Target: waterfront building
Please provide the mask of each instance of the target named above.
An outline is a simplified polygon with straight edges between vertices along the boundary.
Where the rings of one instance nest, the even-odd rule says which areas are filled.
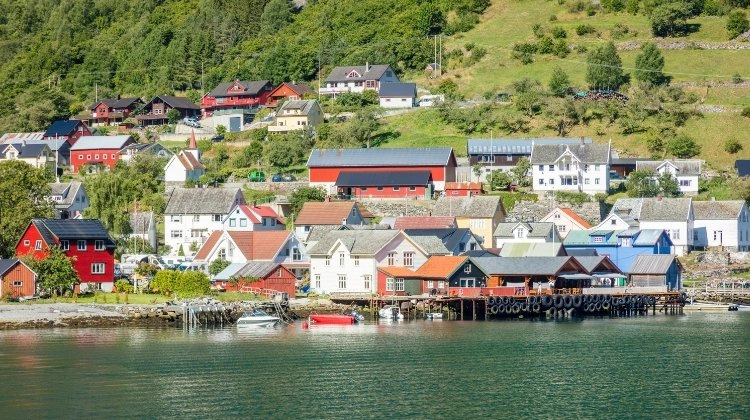
[[[403,231],[431,255],[459,255],[465,251],[481,249],[481,243],[471,231],[469,228],[443,228],[439,229],[406,229]]]
[[[570,231],[575,230],[583,230],[591,228],[591,225],[584,219],[571,209],[566,207],[557,207],[549,213],[539,220],[539,222],[550,222],[554,223],[558,233],[561,238],[565,238]]]
[[[738,251],[743,252],[750,251],[750,213],[746,202],[742,200],[712,201],[693,201],[693,205],[695,217],[694,226],[694,246],[701,249],[712,248],[717,248],[721,250]]]
[[[642,290],[649,289],[649,291],[667,291],[680,290],[682,287],[682,277],[683,267],[675,255],[640,255],[635,260],[629,272],[629,286],[641,288]]]
[[[14,258],[9,259],[0,259],[0,296],[13,298],[32,297],[37,293],[37,274],[21,260]]]
[[[476,236],[484,247],[492,247],[493,235],[499,224],[505,220],[505,210],[499,196],[474,196],[470,197],[442,197],[437,200],[434,207],[433,215],[438,216],[456,217],[457,226],[461,228],[469,228]]]
[[[557,231],[554,223],[548,222],[506,222],[498,224],[493,234],[495,242],[495,247],[502,248],[507,244],[512,243],[537,243],[552,242],[561,243],[561,238]]]
[[[587,230],[572,231],[565,239],[564,244],[566,250],[594,250],[598,256],[607,256],[621,269],[628,273],[636,258],[640,255],[672,254],[672,244],[669,237],[663,229],[627,229],[615,230],[603,228],[595,228]]]
[[[654,197],[650,198],[623,198],[616,201],[610,213],[618,213],[637,223],[640,229],[653,229],[666,231],[673,245],[672,253],[679,256],[686,255],[693,248],[694,240],[694,213],[691,198],[677,198]]]
[[[278,263],[270,261],[253,261],[245,263],[232,263],[211,279],[213,288],[229,292],[256,293],[260,294],[264,292],[271,293],[276,292],[285,293],[290,297],[294,297],[296,293],[296,276],[293,271]]]

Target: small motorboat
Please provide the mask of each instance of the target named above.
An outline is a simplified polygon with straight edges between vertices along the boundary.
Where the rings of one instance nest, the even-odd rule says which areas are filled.
[[[309,314],[309,322],[312,324],[343,325],[350,325],[355,324],[364,320],[364,316],[355,311],[351,311],[350,313],[336,314]]]
[[[256,308],[250,311],[245,312],[237,321],[237,326],[247,326],[270,327],[276,325],[280,321],[279,317],[271,315],[264,311]]]
[[[404,316],[397,305],[387,305],[379,310],[379,317],[383,319],[392,319],[399,320],[404,319]]]
[[[731,304],[728,308],[728,311],[738,311],[739,309],[739,305],[735,304]]]
[[[441,312],[432,312],[426,314],[425,317],[428,320],[432,320],[443,319],[443,313]]]

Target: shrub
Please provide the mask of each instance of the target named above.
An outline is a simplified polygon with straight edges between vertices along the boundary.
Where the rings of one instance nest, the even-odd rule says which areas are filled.
[[[473,51],[471,50],[475,47],[475,43],[471,42],[464,44],[464,49],[465,47],[466,51]]]
[[[117,292],[124,293],[133,293],[134,289],[133,285],[131,285],[128,281],[124,280],[119,280],[115,282],[115,287],[117,291]]]
[[[536,51],[540,54],[551,54],[554,49],[554,41],[549,36],[545,36],[539,40],[536,45]]]
[[[724,150],[729,153],[731,154],[735,154],[742,150],[743,148],[742,144],[739,141],[735,139],[729,139],[725,142],[724,146]]]
[[[561,27],[553,27],[551,31],[553,37],[558,39],[567,37],[567,32]]]
[[[554,22],[558,20],[557,16],[556,15],[552,15],[549,17],[549,21],[552,22]]]
[[[563,39],[558,39],[555,43],[553,47],[553,54],[558,57],[563,58],[567,57],[569,55],[570,51],[566,41]]]
[[[596,29],[591,25],[587,24],[582,24],[577,26],[575,30],[577,35],[582,36],[586,36],[584,35],[595,33]]]
[[[743,108],[741,112],[741,116],[745,117],[750,118],[750,106],[747,106]]]
[[[598,8],[591,4],[590,4],[586,6],[586,12],[587,16],[594,16],[597,12],[597,10]]]
[[[612,38],[617,39],[622,38],[629,34],[631,32],[630,28],[626,25],[625,25],[618,23],[614,25],[614,26],[610,33]]]
[[[572,13],[578,13],[584,11],[586,8],[586,3],[582,1],[578,1],[569,5],[568,10]]]
[[[736,84],[742,83],[742,77],[739,73],[735,73],[732,78],[733,83]]]
[[[532,27],[532,31],[535,37],[540,38],[544,37],[544,31],[541,24],[537,23],[535,23]]]
[[[747,18],[744,11],[737,10],[729,14],[726,26],[726,28],[729,34],[729,39],[733,39],[735,38],[749,29],[750,29],[750,23]]]
[[[536,51],[536,45],[531,43],[518,43],[513,45],[513,51],[511,57],[518,60],[523,64],[529,64],[533,62],[533,55]]]
[[[585,193],[579,192],[573,192],[559,191],[554,194],[556,194],[556,198],[558,202],[564,202],[569,203],[575,205],[581,205],[584,203],[591,201],[591,196]]]

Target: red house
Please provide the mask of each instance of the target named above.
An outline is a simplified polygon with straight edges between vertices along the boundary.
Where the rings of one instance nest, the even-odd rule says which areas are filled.
[[[322,186],[331,195],[375,197],[431,197],[434,191],[444,191],[445,183],[455,181],[457,162],[452,148],[363,148],[359,149],[313,149],[307,162],[310,186]]]
[[[143,105],[141,98],[109,98],[103,99],[95,103],[89,108],[91,112],[91,124],[108,125],[121,122],[130,117],[133,112],[138,105]]]
[[[288,269],[282,265],[274,262],[266,261],[255,261],[246,263],[232,264],[220,273],[215,276],[212,281],[215,287],[225,291],[255,293],[271,295],[278,292],[283,293],[287,293],[290,297],[294,297],[296,292],[296,276]]]
[[[479,182],[447,182],[445,186],[445,195],[450,197],[463,196],[472,196],[482,194],[482,184]]]
[[[50,247],[57,246],[73,259],[73,266],[79,277],[82,284],[76,286],[76,291],[93,289],[107,291],[112,291],[114,280],[114,252],[116,245],[99,220],[91,219],[65,219],[61,220],[45,219],[33,219],[29,225],[16,246],[16,255],[21,256],[29,255],[38,259],[44,258]]]
[[[83,121],[77,120],[56,120],[46,131],[43,136],[43,140],[59,142],[63,140],[72,146],[76,143],[79,138],[85,136],[91,136],[92,134],[87,125]]]
[[[134,142],[129,135],[119,135],[117,136],[88,136],[81,139],[72,146],[70,150],[70,159],[73,172],[78,173],[83,165],[103,165],[111,169],[113,168],[120,157],[121,150]]]
[[[4,297],[9,296],[13,298],[28,297],[33,296],[36,292],[36,284],[37,276],[35,272],[20,260],[16,259],[0,259],[0,296]]]
[[[385,296],[394,295],[415,295],[428,294],[432,296],[479,296],[487,285],[487,274],[477,266],[474,260],[465,256],[432,256],[418,269],[413,271],[400,267],[378,267],[378,293]],[[404,287],[390,287],[390,284],[403,282]],[[394,292],[393,290],[404,290]]]
[[[262,105],[266,105],[266,101],[274,87],[268,80],[254,81],[236,81],[220,84],[201,99],[201,110],[204,117],[212,115],[215,111],[222,110],[247,110],[256,109]]]
[[[283,82],[269,93],[266,105],[270,107],[276,107],[281,100],[299,100],[304,99],[304,95],[312,92],[310,88],[306,86],[293,83]]]

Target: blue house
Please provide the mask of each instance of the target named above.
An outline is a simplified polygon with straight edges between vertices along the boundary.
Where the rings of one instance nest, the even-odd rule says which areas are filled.
[[[631,268],[629,275],[629,282],[631,287],[666,288],[667,291],[680,290],[682,287],[682,277],[683,267],[675,255],[640,255],[636,259]]]
[[[629,273],[634,262],[639,255],[659,255],[671,253],[672,242],[664,230],[631,228],[622,230],[607,230],[594,228],[589,230],[571,231],[565,239],[564,244],[566,250],[579,250],[584,249],[596,251],[597,255],[606,255],[625,273]]]

